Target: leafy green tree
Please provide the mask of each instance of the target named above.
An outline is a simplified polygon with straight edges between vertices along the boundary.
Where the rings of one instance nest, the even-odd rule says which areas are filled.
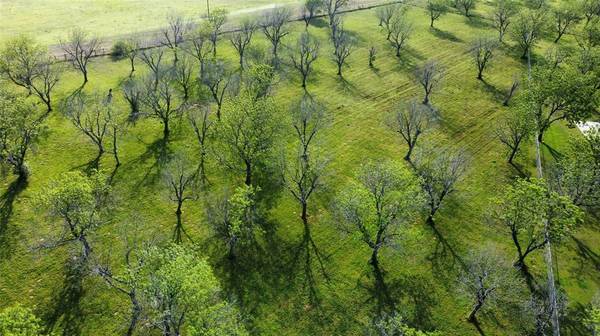
[[[590,331],[592,336],[596,336],[600,335],[600,298],[598,292],[586,310],[586,317],[583,322]]]
[[[44,49],[32,39],[24,36],[19,36],[7,42],[5,47],[0,52],[0,74],[16,85],[26,89],[30,93],[34,93],[46,106],[48,112],[52,111],[52,93],[59,80],[61,71],[61,67],[56,64],[52,61],[48,52]]]
[[[524,10],[519,13],[516,18],[513,25],[513,29],[510,31],[513,38],[517,43],[518,47],[522,52],[521,58],[526,58],[546,29],[547,23],[545,12],[540,11]]]
[[[446,3],[446,1],[442,0],[428,0],[427,6],[427,10],[429,14],[430,18],[430,27],[434,29],[434,22],[447,13],[449,9]]]
[[[379,163],[370,162],[362,166],[358,178],[360,183],[352,183],[342,192],[337,196],[336,211],[340,220],[340,230],[354,237],[368,246],[372,252],[370,263],[374,266],[378,264],[378,253],[382,247],[397,244],[407,230],[407,227],[417,219],[424,201],[419,185],[419,179],[408,169],[402,165],[391,162]]]
[[[531,253],[542,248],[550,241],[557,243],[569,236],[582,217],[582,211],[573,204],[569,198],[548,189],[545,181],[535,179],[530,181],[519,178],[514,184],[507,186],[505,191],[501,197],[494,200],[495,206],[493,216],[500,224],[508,229],[518,254],[515,266],[524,267],[526,257]]]
[[[27,154],[38,141],[44,129],[41,123],[40,115],[37,112],[35,106],[22,97],[17,96],[0,89],[0,165],[11,167],[14,173],[18,175],[20,179],[26,179],[29,172],[25,161]]]
[[[107,222],[111,190],[104,175],[100,173],[94,173],[89,177],[79,172],[69,172],[63,174],[58,178],[52,181],[38,196],[38,202],[45,211],[48,218],[55,226],[54,233],[40,245],[44,248],[54,248],[66,245],[79,245],[82,249],[80,262],[85,263],[90,257],[92,250],[90,239],[98,227]],[[60,224],[55,222],[60,220]]]
[[[575,205],[593,209],[600,207],[600,130],[592,130],[583,137],[571,140],[569,148],[557,161],[551,172],[553,188],[562,195],[568,196]]]
[[[422,331],[407,325],[401,315],[395,313],[390,314],[385,314],[375,322],[371,331],[367,333],[370,336],[442,336],[442,334],[436,331],[428,332]]]
[[[217,127],[217,132],[220,136],[218,155],[222,163],[234,172],[241,171],[245,173],[245,185],[252,185],[256,169],[266,164],[273,151],[273,147],[276,142],[279,125],[277,117],[277,109],[271,98],[267,97],[256,99],[246,92],[242,92],[240,95],[228,101],[224,108],[226,112]]]
[[[311,21],[315,18],[319,11],[323,9],[324,5],[324,0],[305,0],[304,5],[302,9],[302,18],[305,23],[305,28],[308,29],[308,27]]]
[[[39,336],[48,335],[43,332],[42,321],[37,317],[34,314],[30,309],[17,305],[15,306],[9,307],[0,312],[0,335],[7,336]]]
[[[572,124],[584,120],[592,114],[598,106],[599,96],[596,86],[595,76],[591,73],[583,74],[568,63],[564,66],[553,67],[545,66],[534,67],[529,84],[523,94],[523,100],[531,104],[530,108],[534,113],[538,135],[538,140],[542,143],[544,134],[553,123],[561,120],[565,120]]]
[[[199,256],[188,248],[180,245],[172,244],[164,248],[153,246],[142,250],[142,257],[144,264],[140,271],[141,299],[148,324],[152,327],[160,330],[164,336],[169,336],[186,334],[193,335],[247,335],[246,331],[239,321],[238,312],[223,299],[219,283],[206,259]]]
[[[246,185],[236,188],[232,195],[226,194],[224,197],[208,207],[207,214],[209,221],[217,235],[224,239],[228,248],[228,258],[235,259],[237,254],[236,249],[239,244],[247,245],[253,242],[257,233],[261,231],[256,221],[255,207],[256,199],[256,191],[252,186]]]
[[[466,17],[470,19],[472,15],[471,12],[475,9],[477,1],[475,0],[458,0],[456,1],[457,5],[457,9],[459,9]]]

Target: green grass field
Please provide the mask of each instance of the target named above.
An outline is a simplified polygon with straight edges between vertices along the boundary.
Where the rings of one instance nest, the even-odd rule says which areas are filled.
[[[166,23],[166,17],[168,13],[173,12],[193,18],[199,18],[206,14],[206,0],[173,0],[169,1],[151,0],[55,0],[0,0],[0,43],[17,34],[29,34],[45,44],[57,44],[60,39],[66,38],[68,32],[74,28],[79,27],[98,35],[104,37],[149,31],[163,27]],[[211,7],[216,8],[227,8],[232,14],[243,13],[275,4],[289,4],[298,3],[298,0],[278,0],[274,1],[258,0],[211,0]]]
[[[326,277],[322,274],[313,254],[309,261],[297,204],[285,190],[278,192],[269,219],[274,231],[261,241],[262,250],[243,260],[234,273],[228,265],[222,243],[213,238],[204,220],[201,201],[185,203],[183,221],[200,251],[208,256],[226,291],[237,297],[250,329],[255,335],[361,335],[376,313],[382,293],[367,262],[371,253],[361,244],[339,233],[329,210],[333,198],[365,160],[402,159],[407,148],[383,123],[395,104],[423,95],[411,75],[414,66],[435,57],[448,71],[441,89],[431,97],[442,118],[422,139],[441,147],[464,148],[470,157],[469,167],[458,188],[436,216],[436,232],[422,222],[415,227],[419,234],[404,243],[400,250],[383,249],[381,261],[388,293],[409,324],[427,330],[438,330],[447,335],[479,335],[476,329],[464,319],[471,305],[456,294],[457,261],[479,245],[493,245],[512,259],[516,254],[507,232],[489,223],[487,214],[491,200],[519,173],[505,162],[505,151],[493,132],[504,112],[501,101],[515,74],[526,70],[510,40],[503,46],[483,82],[476,80],[476,69],[466,52],[470,42],[477,37],[496,34],[487,21],[449,13],[436,23],[437,29],[430,29],[427,14],[418,7],[409,9],[415,30],[400,60],[396,58],[377,24],[373,9],[344,14],[345,26],[359,37],[359,46],[350,57],[343,82],[336,75],[325,21],[309,28],[322,39],[322,51],[308,85],[308,91],[327,105],[334,122],[322,133],[321,146],[330,153],[331,163],[325,189],[315,196],[311,208],[312,238],[325,258]],[[0,308],[18,302],[32,307],[44,321],[59,330],[68,325],[68,335],[117,335],[123,332],[129,308],[127,300],[111,291],[98,277],[86,277],[80,287],[69,286],[65,268],[67,249],[37,252],[30,249],[52,228],[33,205],[33,199],[48,180],[66,171],[83,169],[95,155],[95,148],[57,111],[49,119],[49,133],[29,159],[31,174],[27,187],[8,203],[12,209],[0,234]],[[156,120],[142,120],[130,128],[122,143],[122,165],[116,172],[113,182],[119,200],[114,219],[95,236],[94,247],[101,258],[117,265],[122,262],[123,238],[136,225],[144,238],[170,239],[175,222],[174,204],[169,201],[162,185],[156,145],[163,134]],[[589,217],[573,238],[555,248],[557,277],[569,300],[569,313],[563,320],[564,335],[587,335],[577,317],[600,287],[598,268],[600,238],[597,221]],[[39,40],[48,42],[77,22],[65,21],[62,27],[50,22],[67,14],[42,5],[51,15],[36,25],[15,18],[38,19],[30,13],[23,13],[17,7],[33,5],[38,1],[1,1],[3,13],[8,6],[11,19],[0,24],[0,42],[17,31],[40,32]],[[109,58],[94,58],[86,91],[108,92],[128,76],[128,61],[114,62]],[[125,27],[141,27],[126,16],[137,7],[120,7],[117,1],[95,2],[90,14],[98,22],[104,22],[100,17],[110,17],[116,25],[98,24],[99,33],[111,34]],[[284,67],[273,94],[284,115],[292,101],[302,95],[298,73]],[[480,316],[481,327],[487,335],[522,335],[515,320],[497,313]],[[199,157],[191,130],[184,117],[175,129],[167,151]],[[570,137],[580,136],[577,131],[557,123],[547,134],[544,159],[550,161],[549,148],[561,152]],[[208,166],[209,177],[217,183],[235,185],[244,181],[225,174],[213,159]],[[80,75],[70,71],[61,82],[57,99],[67,96],[80,85]],[[536,281],[544,282],[546,269],[539,252],[528,263]],[[532,143],[517,162],[533,175],[535,164]],[[201,2],[174,1],[172,6],[183,12],[202,12]],[[235,52],[223,38],[218,56],[236,62]],[[379,51],[375,70],[367,66],[368,46],[375,45]],[[99,165],[110,173],[115,162],[106,154]],[[158,26],[151,15],[137,13],[135,20]],[[267,49],[267,41],[258,33],[252,46]],[[294,33],[283,40],[289,44],[304,27],[295,22]],[[539,58],[551,44],[545,41],[534,51]],[[162,19],[165,6],[147,6]],[[572,46],[575,40],[568,35],[561,43]],[[6,191],[12,179],[2,181],[1,190]],[[477,10],[481,15],[490,9],[482,4]],[[117,96],[117,103],[125,109],[125,102]]]

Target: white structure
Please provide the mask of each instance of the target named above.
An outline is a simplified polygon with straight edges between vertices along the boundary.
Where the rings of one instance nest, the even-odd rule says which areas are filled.
[[[591,122],[577,123],[578,130],[579,129],[584,135],[586,134],[590,131],[596,129],[596,130],[600,130],[600,122],[593,122],[589,121]]]

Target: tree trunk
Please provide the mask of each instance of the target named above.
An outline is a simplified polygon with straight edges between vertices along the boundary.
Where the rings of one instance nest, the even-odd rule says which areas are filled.
[[[251,162],[247,161],[245,163],[246,168],[245,169],[246,175],[245,179],[245,183],[247,186],[251,186],[252,182],[252,169]]]
[[[379,247],[374,247],[373,250],[369,263],[374,266],[377,265],[378,265],[378,257]]]
[[[434,28],[434,19],[432,16],[430,23],[430,27],[433,28]]]
[[[302,209],[301,218],[304,225],[307,226],[308,224],[307,206],[307,204],[306,202],[302,202]]]
[[[130,293],[130,299],[132,303],[132,308],[130,324],[126,333],[126,336],[132,336],[134,332],[141,312],[141,308],[137,299],[134,292]]]
[[[163,121],[164,126],[163,131],[163,139],[166,140],[168,139],[170,131],[169,128],[169,122],[168,118],[165,118]]]
[[[88,81],[87,70],[83,70],[82,72],[84,77],[84,83],[82,84],[86,84]]]
[[[422,103],[425,105],[429,105],[429,93],[426,92],[424,99]]]
[[[513,164],[513,160],[516,155],[516,154],[518,150],[518,145],[519,147],[518,143],[513,149],[512,147],[511,153],[508,160],[508,163]]]
[[[133,77],[132,76],[135,71],[134,59],[130,59],[131,68],[129,77]]]
[[[482,308],[484,302],[478,301],[473,308],[470,313],[467,319],[468,321],[473,323],[474,322],[476,321],[476,315],[478,311]]]

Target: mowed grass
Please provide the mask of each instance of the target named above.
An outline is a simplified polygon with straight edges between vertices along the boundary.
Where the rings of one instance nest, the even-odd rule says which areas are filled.
[[[237,299],[246,316],[249,329],[257,335],[360,335],[382,308],[391,309],[386,295],[409,324],[427,330],[437,329],[448,335],[477,335],[475,328],[464,320],[471,304],[456,293],[456,281],[461,262],[473,249],[493,245],[511,259],[516,255],[508,234],[488,220],[490,198],[497,196],[519,173],[505,162],[505,151],[493,133],[506,110],[500,104],[514,74],[526,71],[510,41],[500,50],[483,83],[475,79],[477,73],[467,52],[470,41],[480,36],[496,34],[486,21],[449,14],[436,23],[437,29],[431,30],[425,11],[411,7],[409,14],[416,29],[400,59],[395,58],[379,29],[373,10],[344,14],[345,25],[360,41],[344,72],[344,81],[337,78],[325,21],[320,21],[309,29],[321,39],[321,52],[307,90],[326,105],[333,121],[320,135],[320,146],[332,160],[323,190],[311,200],[311,235],[324,261],[324,275],[313,249],[307,249],[297,205],[285,189],[274,193],[274,203],[268,219],[270,230],[260,239],[260,249],[244,254],[234,268],[226,261],[224,244],[212,236],[204,217],[202,199],[184,204],[184,223],[197,248],[209,258],[227,292]],[[397,104],[422,95],[412,76],[413,67],[429,59],[437,59],[447,71],[442,87],[431,99],[440,116],[432,130],[422,136],[422,141],[431,143],[441,150],[464,148],[470,157],[468,171],[436,217],[436,231],[421,222],[415,223],[411,234],[397,250],[385,249],[381,258],[385,286],[377,282],[368,263],[369,252],[362,244],[340,234],[329,209],[336,193],[355,176],[356,170],[367,160],[402,160],[406,147],[383,123]],[[55,228],[34,205],[35,195],[53,178],[66,171],[83,169],[95,155],[95,148],[57,111],[49,118],[49,133],[29,159],[32,173],[28,184],[12,203],[12,212],[0,236],[0,307],[18,302],[32,307],[45,321],[60,330],[66,324],[71,335],[116,335],[122,332],[128,316],[128,301],[106,287],[98,277],[85,277],[80,286],[71,286],[66,270],[68,250],[32,251],[39,239]],[[137,232],[142,239],[169,240],[175,223],[174,206],[169,200],[161,181],[160,150],[161,126],[151,118],[132,125],[122,142],[122,166],[116,171],[113,182],[118,200],[114,218],[94,238],[94,247],[99,259],[117,266],[122,263],[123,237]],[[600,239],[596,222],[588,219],[571,240],[555,249],[557,278],[569,299],[569,314],[563,323],[565,334],[586,335],[576,318],[600,286],[597,267]],[[108,92],[128,76],[128,63],[102,58],[93,60],[87,91]],[[284,66],[273,93],[284,120],[291,103],[302,95],[298,74]],[[521,335],[519,317],[496,313],[481,316],[481,327],[488,335]],[[166,151],[198,158],[198,148],[184,117],[180,120]],[[557,123],[546,136],[547,145],[560,152],[577,132]],[[215,188],[242,184],[241,177],[226,173],[213,159],[207,167]],[[62,80],[57,98],[65,97],[80,85],[81,77],[72,71]],[[546,269],[539,252],[528,263],[537,283],[544,283]],[[528,143],[526,152],[517,160],[524,170],[534,174],[534,146]],[[236,55],[225,38],[219,44],[219,56],[236,65]],[[375,70],[367,67],[368,46],[375,45],[379,51]],[[110,173],[115,162],[106,154],[99,166]],[[284,43],[292,44],[303,26],[298,22]],[[257,33],[252,47],[266,49],[269,44]],[[544,42],[536,51],[538,58],[550,44]],[[553,160],[545,147],[544,158],[548,165]],[[293,140],[289,126],[284,132],[286,140]],[[126,109],[120,96],[115,102]],[[12,180],[3,182],[6,191]],[[572,44],[569,36],[563,43]]]
[[[27,34],[48,45],[57,44],[61,39],[65,39],[69,31],[78,27],[90,33],[104,38],[119,35],[143,32],[160,28],[167,24],[167,14],[172,13],[184,15],[193,19],[198,19],[206,14],[206,0],[172,0],[168,1],[154,0],[0,0],[0,43],[18,34]],[[299,0],[278,0],[274,1],[260,0],[210,0],[211,8],[226,8],[233,14],[241,14],[278,4],[290,4],[299,3]]]

